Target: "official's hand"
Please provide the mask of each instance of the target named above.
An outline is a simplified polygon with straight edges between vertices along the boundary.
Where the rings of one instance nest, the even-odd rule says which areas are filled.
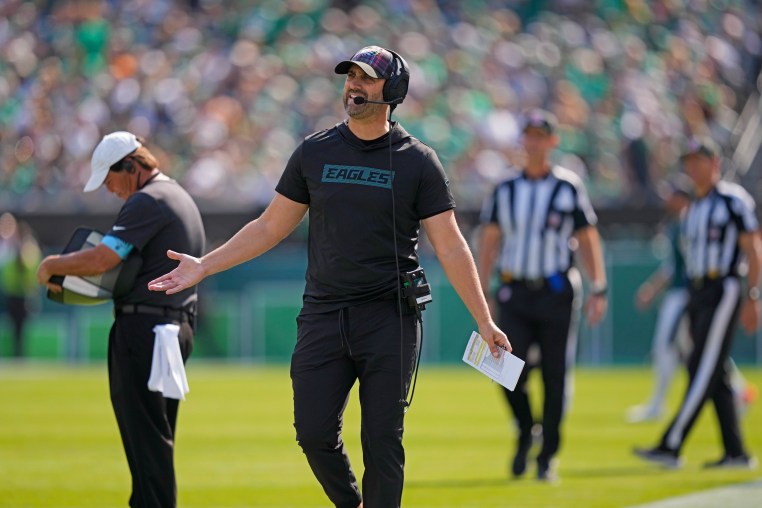
[[[62,287],[60,285],[49,282],[50,278],[54,274],[50,272],[49,267],[49,260],[58,256],[48,256],[41,262],[38,268],[37,273],[37,279],[40,284],[45,286],[54,293],[59,293],[62,291]]]
[[[653,287],[650,283],[646,282],[640,286],[637,292],[635,301],[637,309],[642,311],[648,308],[652,303],[655,298],[656,294]]]
[[[148,289],[152,291],[164,291],[168,295],[177,293],[193,286],[200,282],[205,276],[203,268],[200,259],[189,255],[168,250],[167,253],[168,258],[180,261],[179,265],[172,271],[149,282]]]
[[[586,313],[587,321],[590,326],[595,326],[601,322],[607,310],[608,301],[607,300],[606,295],[591,295],[588,299],[586,307]]]
[[[490,320],[489,322],[479,326],[479,334],[487,343],[494,358],[495,357],[499,357],[499,347],[509,352],[512,351],[512,347],[506,336],[506,334],[501,331],[494,322]]]
[[[760,303],[759,301],[750,299],[744,299],[741,310],[740,318],[741,324],[744,329],[748,334],[752,334],[757,330],[759,325]]]

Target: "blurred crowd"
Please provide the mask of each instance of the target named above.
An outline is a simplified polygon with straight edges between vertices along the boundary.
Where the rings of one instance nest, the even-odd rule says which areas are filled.
[[[238,211],[256,209],[267,203],[288,157],[305,134],[331,126],[345,118],[339,97],[343,78],[332,73],[335,63],[367,44],[380,44],[402,53],[412,68],[410,94],[395,114],[410,132],[438,150],[462,210],[478,208],[487,189],[521,158],[517,148],[519,113],[529,107],[546,107],[559,117],[561,140],[558,161],[584,176],[596,206],[609,207],[655,203],[656,183],[675,170],[680,139],[688,134],[709,133],[728,148],[735,123],[747,97],[757,88],[762,59],[762,6],[758,0],[394,0],[382,1],[316,0],[110,0],[4,1],[0,3],[0,200],[2,208],[24,213],[39,211],[80,212],[114,208],[108,193],[82,194],[93,148],[106,132],[126,129],[146,138],[152,151],[160,156],[162,169],[188,188],[203,210]]]

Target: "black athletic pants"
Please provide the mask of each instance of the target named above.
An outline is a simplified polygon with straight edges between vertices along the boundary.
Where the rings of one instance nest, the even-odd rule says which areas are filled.
[[[153,326],[168,322],[164,317],[135,314],[123,314],[116,317],[109,336],[108,366],[111,399],[132,477],[132,493],[128,504],[133,508],[174,508],[176,504],[176,488],[173,457],[175,430],[179,400],[163,398],[162,393],[149,391],[147,385],[150,373],[154,343]],[[184,320],[180,326],[180,348],[184,361],[190,355],[193,343],[193,331],[188,322]]]
[[[565,275],[559,288],[552,288],[547,283],[535,288],[519,280],[502,286],[498,290],[497,295],[500,311],[500,328],[507,333],[515,355],[526,360],[531,344],[538,344],[540,352],[540,362],[544,391],[542,420],[543,434],[543,443],[537,462],[547,465],[560,447],[560,426],[564,410],[566,392],[567,368],[571,368],[576,348],[576,319],[574,325],[575,329],[571,331],[575,291]],[[519,440],[529,440],[534,421],[531,411],[526,384],[530,369],[528,364],[520,376],[514,392],[503,388],[504,393],[516,419],[520,434]]]
[[[297,441],[305,454],[312,470],[332,503],[339,508],[356,508],[362,501],[365,508],[388,508],[400,506],[403,484],[404,452],[402,442],[404,409],[401,404],[403,383],[407,391],[420,342],[420,329],[415,315],[403,309],[402,324],[404,335],[401,360],[400,317],[396,300],[378,300],[324,313],[299,315],[297,341],[292,357],[291,374],[294,396],[294,416]],[[365,469],[362,481],[362,496],[342,441],[343,414],[354,381],[359,379],[359,395],[361,406],[361,439]]]
[[[693,347],[688,362],[689,383],[681,406],[662,438],[660,448],[679,453],[703,406],[710,399],[714,404],[721,432],[725,452],[728,456],[737,457],[745,453],[740,433],[738,416],[730,380],[729,356],[740,307],[740,281],[734,277],[706,280],[697,288],[692,289],[688,307],[689,324]]]

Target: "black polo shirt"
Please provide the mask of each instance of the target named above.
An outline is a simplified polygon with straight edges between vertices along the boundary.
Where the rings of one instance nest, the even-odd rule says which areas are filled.
[[[141,304],[182,308],[194,303],[197,298],[196,286],[172,295],[147,290],[148,282],[176,268],[178,262],[167,257],[167,249],[199,257],[203,254],[205,242],[205,232],[199,211],[190,195],[175,181],[163,175],[159,175],[127,199],[122,207],[114,224],[107,234],[130,244],[138,251],[142,259],[142,265],[131,290],[114,304]]]
[[[370,143],[356,138],[345,123],[309,136],[293,153],[275,190],[291,200],[309,205],[308,263],[303,313],[325,312],[364,301],[375,299],[396,289],[398,282],[397,260],[400,272],[418,268],[417,248],[421,220],[454,208],[455,204],[442,166],[434,150],[410,135],[395,121],[389,134]]]

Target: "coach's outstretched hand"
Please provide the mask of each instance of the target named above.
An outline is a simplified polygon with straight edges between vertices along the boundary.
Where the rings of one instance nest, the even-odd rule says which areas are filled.
[[[199,258],[184,254],[168,250],[167,255],[169,258],[180,261],[179,265],[172,271],[149,282],[148,289],[152,291],[163,291],[167,294],[174,294],[189,288],[199,283],[205,276],[204,269]]]

